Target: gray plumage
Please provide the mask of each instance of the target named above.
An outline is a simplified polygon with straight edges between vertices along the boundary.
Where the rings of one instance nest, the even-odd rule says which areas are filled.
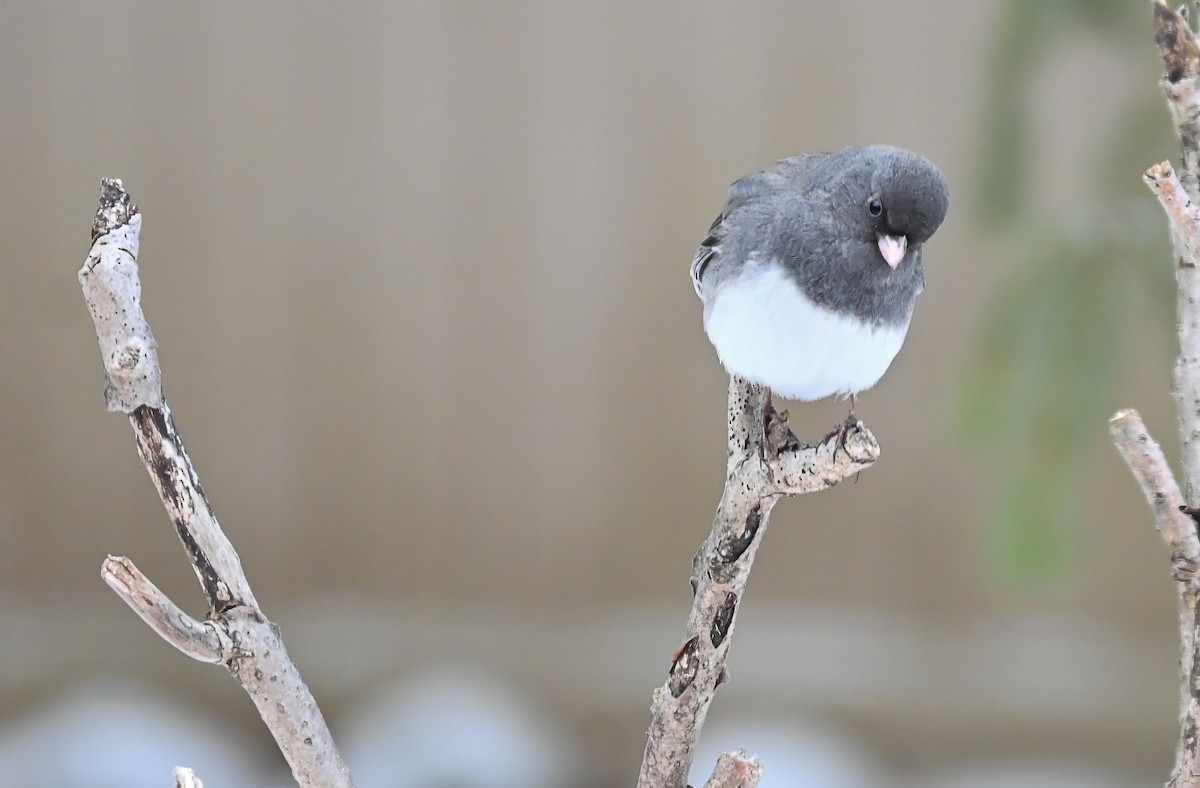
[[[897,325],[908,321],[917,295],[923,290],[922,245],[940,226],[948,209],[948,190],[941,172],[923,156],[890,145],[845,148],[834,153],[806,154],[783,159],[767,170],[740,178],[730,186],[728,201],[694,258],[690,272],[698,295],[706,302],[752,258],[776,259],[813,302],[875,325]],[[881,233],[905,236],[909,240],[905,262],[894,270],[884,261],[876,240]],[[880,217],[871,216],[869,202],[877,197],[884,208]]]
[[[874,385],[902,347],[917,296],[923,288],[922,247],[940,226],[948,209],[948,190],[941,172],[923,156],[895,147],[876,145],[788,158],[731,184],[727,203],[694,257],[690,271],[696,292],[704,302],[705,330],[729,372],[766,386],[785,397],[808,400],[834,395],[853,395]]]

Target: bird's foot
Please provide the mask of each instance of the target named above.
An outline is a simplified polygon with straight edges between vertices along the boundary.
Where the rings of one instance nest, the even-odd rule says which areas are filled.
[[[846,418],[836,427],[823,438],[822,443],[825,443],[836,437],[837,443],[835,450],[840,449],[847,452],[846,441],[851,431],[856,429],[860,422],[854,411],[852,403],[851,409]]]

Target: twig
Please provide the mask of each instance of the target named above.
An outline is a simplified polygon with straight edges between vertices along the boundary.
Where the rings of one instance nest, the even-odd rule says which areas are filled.
[[[1179,564],[1176,574],[1178,580],[1191,581],[1200,565],[1200,539],[1197,535],[1197,523],[1186,513],[1187,509],[1182,495],[1159,445],[1150,435],[1137,410],[1121,410],[1110,419],[1109,430],[1115,445],[1145,496],[1154,516],[1156,525]]]
[[[1149,434],[1139,414],[1132,410],[1121,410],[1110,421],[1109,430],[1115,445],[1141,489],[1154,515],[1156,525],[1171,551],[1173,576],[1177,582],[1180,643],[1180,711],[1181,725],[1174,769],[1167,788],[1182,788],[1200,785],[1200,755],[1197,751],[1197,738],[1200,727],[1200,674],[1196,661],[1196,648],[1200,634],[1200,621],[1196,616],[1200,587],[1197,583],[1197,572],[1200,567],[1200,540],[1197,536],[1197,523],[1184,512],[1188,510],[1160,447]]]
[[[779,498],[824,490],[870,467],[880,454],[879,445],[861,421],[846,424],[816,445],[802,445],[786,424],[786,416],[774,412],[763,388],[732,377],[729,386],[727,478],[711,532],[693,560],[694,603],[685,630],[685,640],[673,656],[665,684],[653,692],[652,719],[638,783],[639,788],[684,788],[693,756],[694,748],[717,686],[727,679],[725,667],[736,614],[771,511]]]
[[[1148,168],[1142,177],[1159,200],[1168,217],[1175,246],[1179,253],[1179,265],[1191,267],[1200,255],[1200,224],[1197,210],[1169,162],[1165,161]]]
[[[288,656],[276,626],[259,609],[236,552],[221,529],[201,487],[164,398],[155,342],[141,307],[137,260],[141,216],[119,180],[102,180],[100,202],[92,234],[93,244],[79,277],[96,329],[106,373],[105,399],[109,410],[127,413],[135,433],[138,450],[189,557],[209,605],[209,617],[202,623],[186,615],[126,558],[110,556],[103,564],[102,578],[167,642],[194,659],[223,664],[251,697],[301,786],[342,787],[353,783],[313,697]]]
[[[200,622],[188,615],[154,585],[128,558],[109,556],[102,565],[102,578],[141,618],[165,640],[182,652],[198,661],[216,664],[221,664],[233,644],[222,641],[222,630],[208,622]]]
[[[757,788],[764,768],[756,758],[748,758],[744,750],[739,750],[721,755],[711,777],[705,784],[705,788]]]

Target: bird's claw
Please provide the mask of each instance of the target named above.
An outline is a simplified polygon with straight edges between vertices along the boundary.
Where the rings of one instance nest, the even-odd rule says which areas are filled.
[[[856,415],[851,411],[849,415],[836,427],[823,438],[822,443],[825,443],[836,437],[837,443],[835,447],[835,454],[838,449],[849,454],[847,446],[847,440],[851,432],[857,429],[860,423]]]

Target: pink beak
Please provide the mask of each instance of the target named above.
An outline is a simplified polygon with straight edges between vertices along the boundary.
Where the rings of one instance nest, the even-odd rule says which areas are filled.
[[[881,253],[886,262],[892,269],[896,269],[903,259],[906,253],[907,245],[907,238],[904,236],[897,236],[880,234],[878,237],[878,245]]]

